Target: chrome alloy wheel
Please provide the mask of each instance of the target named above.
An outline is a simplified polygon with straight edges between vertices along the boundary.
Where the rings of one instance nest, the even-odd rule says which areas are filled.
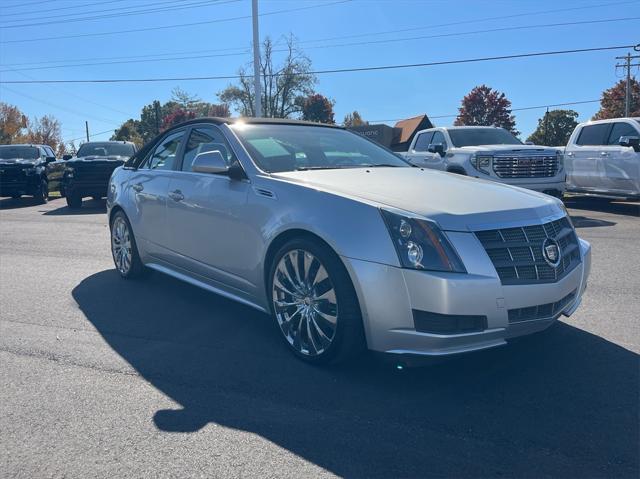
[[[331,344],[335,337],[338,317],[338,306],[334,286],[325,268],[317,257],[304,250],[296,249],[288,252],[281,258],[274,272],[272,292],[272,297],[276,318],[284,336],[297,352],[307,356],[317,356],[322,354]]]
[[[129,228],[124,218],[119,216],[115,218],[112,226],[111,239],[111,245],[112,253],[116,267],[122,275],[127,275],[131,269],[132,259],[132,243]]]

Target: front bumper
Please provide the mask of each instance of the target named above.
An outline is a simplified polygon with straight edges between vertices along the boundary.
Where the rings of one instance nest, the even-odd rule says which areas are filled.
[[[41,177],[39,174],[32,174],[28,175],[24,173],[20,172],[20,174],[9,177],[5,177],[4,175],[0,175],[0,197],[13,196],[18,194],[35,195],[40,187]]]
[[[473,234],[465,233],[448,233],[449,238],[465,263],[469,274],[424,272],[342,257],[351,277],[360,302],[368,348],[374,351],[397,354],[437,356],[469,352],[504,345],[508,339],[541,331],[553,324],[560,315],[568,316],[576,310],[586,287],[591,263],[591,247],[585,240],[579,240],[582,262],[562,279],[554,283],[525,285],[502,285],[488,256]],[[417,331],[413,311],[422,311],[455,317],[486,316],[485,327],[480,331],[451,334],[437,334]],[[509,322],[509,311],[560,302],[568,297],[572,298],[548,318]]]

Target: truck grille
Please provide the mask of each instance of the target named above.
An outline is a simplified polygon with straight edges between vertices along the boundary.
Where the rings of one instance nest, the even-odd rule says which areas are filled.
[[[567,217],[544,224],[520,227],[479,231],[475,233],[491,260],[503,285],[550,283],[558,281],[576,267],[581,262],[577,237]],[[561,259],[557,267],[551,266],[545,259],[543,253],[543,245],[547,239],[555,240],[559,247]]]
[[[16,183],[22,183],[26,180],[26,176],[24,172],[25,167],[21,165],[2,165],[0,168],[0,184],[9,186]]]
[[[493,169],[497,176],[503,178],[537,178],[552,177],[557,174],[559,165],[557,156],[537,155],[532,155],[522,156],[519,155],[515,156],[495,156],[493,159]]]
[[[508,320],[510,324],[534,320],[545,320],[554,319],[560,315],[563,309],[575,299],[576,294],[576,290],[575,290],[556,302],[522,308],[510,309],[508,311]]]

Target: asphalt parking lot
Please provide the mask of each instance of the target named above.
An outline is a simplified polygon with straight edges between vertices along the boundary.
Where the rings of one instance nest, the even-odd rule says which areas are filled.
[[[368,357],[341,369],[323,370],[300,363],[284,348],[266,315],[156,273],[135,283],[121,280],[111,266],[104,202],[85,201],[85,208],[73,213],[60,198],[42,206],[2,198],[0,204],[0,469],[2,477],[244,477],[315,477],[336,475],[354,477],[639,477],[640,320],[640,204],[575,199],[566,202],[580,235],[593,244],[592,276],[580,310],[544,333],[501,348],[426,367],[400,370]]]

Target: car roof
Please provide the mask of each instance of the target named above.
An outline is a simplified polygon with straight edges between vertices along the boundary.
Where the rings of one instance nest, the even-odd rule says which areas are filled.
[[[91,141],[83,143],[79,146],[81,146],[89,144],[134,144],[133,142],[127,141],[121,140],[123,141],[113,140],[109,140],[105,141]]]
[[[580,123],[578,126],[590,125],[595,124],[603,124],[610,123],[618,121],[635,121],[640,122],[640,117],[620,117],[616,118],[613,118],[597,120],[592,120]]]
[[[38,144],[27,144],[21,143],[23,144],[6,144],[0,145],[0,147],[45,147],[52,148],[48,145]]]
[[[308,126],[329,128],[344,129],[344,127],[328,124],[314,122],[301,120],[274,118],[262,118],[244,117],[232,118],[210,117],[200,117],[180,123],[172,127],[171,129],[199,123],[211,123],[219,125],[224,124],[232,125],[237,123],[254,124],[274,124],[289,125]]]

